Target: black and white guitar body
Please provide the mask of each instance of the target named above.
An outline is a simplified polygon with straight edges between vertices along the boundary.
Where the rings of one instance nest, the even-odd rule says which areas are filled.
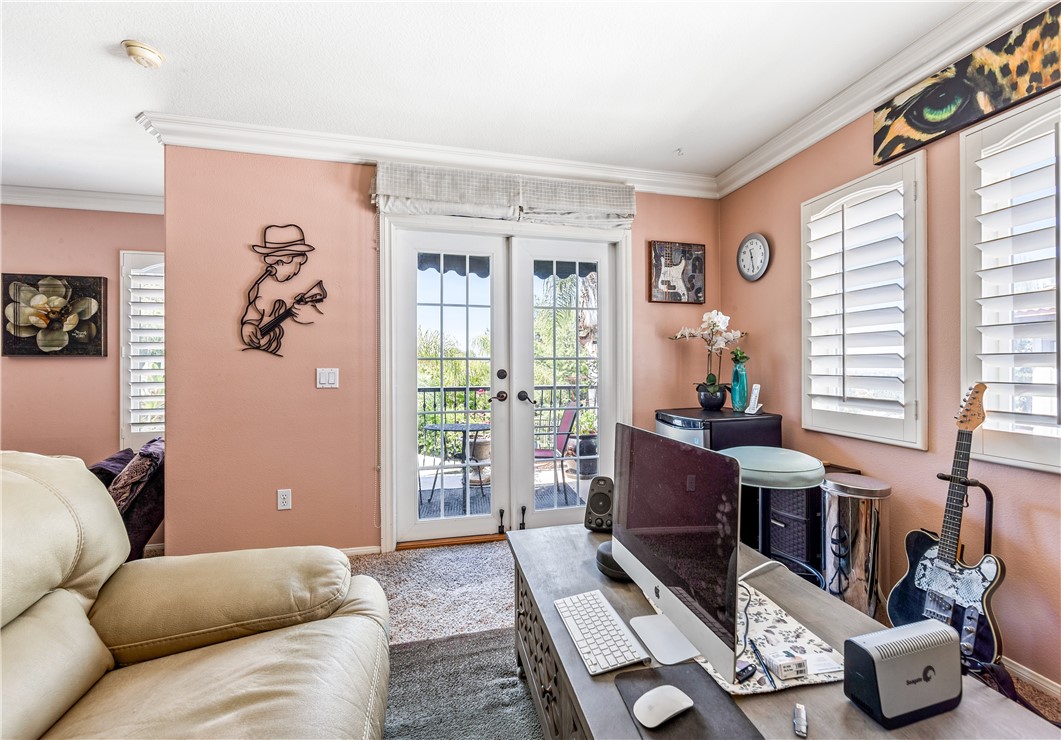
[[[893,589],[888,599],[888,614],[893,626],[899,626],[930,618],[949,624],[959,633],[961,656],[986,663],[996,662],[1002,651],[1001,636],[996,629],[990,606],[991,597],[1004,578],[1005,571],[1003,561],[988,553],[974,566],[967,566],[959,562],[951,563],[939,557],[939,538],[922,530],[908,532],[906,540],[907,572]]]
[[[888,596],[887,611],[893,626],[900,626],[927,619],[935,619],[953,627],[960,634],[960,649],[963,660],[971,659],[984,663],[995,663],[1001,656],[1001,637],[990,608],[990,599],[1005,575],[1002,559],[988,553],[974,566],[968,566],[958,560],[963,510],[966,504],[967,478],[973,431],[984,422],[983,395],[987,385],[978,382],[968,393],[958,414],[958,429],[951,475],[942,477],[949,481],[943,524],[940,536],[921,530],[910,531],[906,539],[907,571]]]

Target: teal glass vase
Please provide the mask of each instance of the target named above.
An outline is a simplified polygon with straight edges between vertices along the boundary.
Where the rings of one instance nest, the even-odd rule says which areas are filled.
[[[748,405],[749,397],[749,388],[746,370],[744,363],[735,363],[733,369],[731,388],[730,388],[733,410],[737,412],[744,412]]]

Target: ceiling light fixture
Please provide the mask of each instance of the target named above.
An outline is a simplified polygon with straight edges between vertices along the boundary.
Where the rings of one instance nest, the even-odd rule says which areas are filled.
[[[153,69],[160,68],[165,59],[162,53],[150,46],[141,42],[133,40],[123,40],[122,45],[130,59],[139,65],[146,68]]]

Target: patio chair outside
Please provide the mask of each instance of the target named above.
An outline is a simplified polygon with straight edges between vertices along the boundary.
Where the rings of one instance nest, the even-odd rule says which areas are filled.
[[[568,490],[565,467],[562,462],[558,466],[555,461],[562,461],[565,456],[566,449],[571,439],[579,407],[575,405],[567,405],[564,409],[554,434],[554,445],[550,448],[535,448],[534,458],[536,464],[547,462],[552,463],[554,478],[554,487],[558,488],[562,478],[565,504],[568,505]],[[556,468],[560,467],[560,478],[557,477]]]

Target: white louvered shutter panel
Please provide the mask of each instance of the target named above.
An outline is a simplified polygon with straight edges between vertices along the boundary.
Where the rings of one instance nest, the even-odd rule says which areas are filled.
[[[1058,146],[1061,111],[1057,95],[982,126],[963,136],[965,223],[963,262],[965,281],[965,382],[983,382],[988,386],[983,400],[987,419],[974,437],[973,453],[1001,462],[1009,462],[1056,471],[1061,470],[1061,420],[1059,416],[1058,298],[1059,188]]]
[[[918,416],[924,361],[919,346],[923,336],[922,266],[915,181],[924,159],[915,157],[877,172],[803,205],[803,310],[803,428],[912,446],[923,447],[923,422]]]
[[[159,253],[137,252],[122,252],[123,295],[122,316],[123,320],[122,425],[122,445],[135,449],[152,438],[164,435],[165,413],[165,300],[163,255]]]

